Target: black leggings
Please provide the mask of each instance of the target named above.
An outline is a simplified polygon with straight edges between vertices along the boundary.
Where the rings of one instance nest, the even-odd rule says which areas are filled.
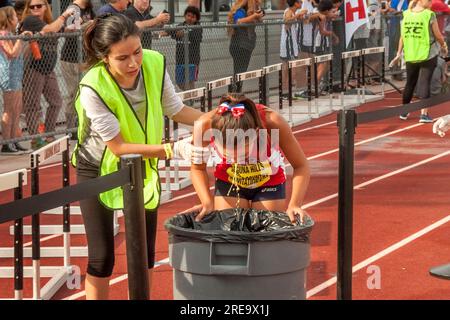
[[[437,56],[432,59],[417,63],[406,62],[407,79],[404,90],[403,95],[403,104],[407,104],[411,102],[416,85],[419,77],[420,72],[421,76],[420,90],[418,90],[420,98],[425,99],[430,97],[430,84],[432,76],[437,64]]]
[[[236,44],[232,43],[230,46],[229,50],[231,55],[233,59],[234,73],[234,75],[245,72],[247,71],[249,66],[252,54],[253,51],[248,50],[240,48]],[[242,82],[238,83],[240,84],[234,85],[233,91],[237,92],[241,92],[242,88]]]
[[[112,273],[115,261],[114,244],[114,220],[113,211],[105,208],[99,201],[97,196],[83,200],[79,202],[86,231],[88,246],[88,261],[87,274],[97,277],[110,277]],[[156,211],[152,211],[146,210],[146,235],[147,241],[148,269],[153,268],[155,257],[155,245],[157,225],[157,215]],[[78,183],[91,179],[92,178],[77,174],[77,179]]]

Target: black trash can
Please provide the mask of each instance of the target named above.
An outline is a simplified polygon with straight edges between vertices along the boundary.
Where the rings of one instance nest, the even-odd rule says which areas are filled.
[[[201,223],[194,221],[196,213],[178,215],[166,220],[165,227],[169,234],[169,253],[170,263],[173,268],[173,285],[174,299],[184,299],[195,300],[202,299],[247,300],[306,299],[306,270],[310,261],[310,233],[314,223],[312,219],[308,217],[303,225],[299,224],[293,225],[285,213],[250,209],[231,209],[214,212],[204,218]]]

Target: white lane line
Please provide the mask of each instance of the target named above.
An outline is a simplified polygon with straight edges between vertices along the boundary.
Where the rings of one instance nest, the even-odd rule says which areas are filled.
[[[377,136],[355,143],[355,146],[359,146],[376,140],[382,138],[399,133],[400,132],[412,129],[419,126],[423,125],[423,123],[418,123],[407,127],[395,130],[384,134]],[[340,150],[337,148],[329,151],[318,154],[313,156],[307,157],[307,160],[312,160],[331,154],[338,152]],[[195,192],[191,192],[186,194],[175,197],[163,203],[164,204],[173,202],[182,199],[192,196],[197,195],[197,193]],[[214,190],[214,186],[213,185],[210,189],[210,190]],[[285,165],[290,167],[290,164]]]
[[[386,179],[395,175],[414,168],[427,163],[448,155],[450,154],[450,150],[437,155],[418,162],[400,169],[396,170],[355,186],[354,189],[360,188],[374,183],[384,179]],[[336,193],[306,204],[301,207],[306,209],[318,204],[322,203],[337,197],[339,193]],[[335,277],[314,288],[315,291],[310,291],[314,294],[334,284],[336,281]],[[113,280],[113,284],[121,281],[127,278],[123,275],[110,281],[110,286]],[[78,296],[82,293],[76,293],[76,299],[85,295]],[[387,251],[389,248],[382,251],[382,252],[386,251],[385,255],[393,251]],[[362,263],[357,265],[358,267],[372,258],[369,258]],[[165,263],[168,258],[165,259],[158,262],[159,263]],[[446,218],[450,219],[450,215]],[[364,265],[361,267],[359,268],[364,268]],[[415,239],[413,239],[408,242],[410,242]],[[72,297],[72,296],[69,297],[64,299]],[[410,237],[406,238],[409,239]],[[383,255],[379,256],[382,257]]]
[[[354,273],[364,268],[374,262],[399,249],[405,246],[413,241],[437,228],[450,221],[450,214],[442,219],[426,227],[404,239],[394,244],[383,250],[363,261],[352,267],[352,272]],[[336,276],[332,278],[315,287],[307,292],[307,299],[313,296],[327,288],[337,283],[337,278]]]
[[[61,300],[75,300],[85,296],[86,294],[85,290],[84,290],[77,293],[67,297],[66,297]],[[125,274],[110,280],[109,285],[111,286],[127,279],[129,275]],[[169,263],[169,258],[167,258],[156,262],[154,267],[155,269],[161,266],[170,264]]]
[[[46,237],[40,238],[40,242],[48,241],[48,240],[56,238],[62,235],[63,234],[53,234],[55,235],[51,235]],[[32,242],[28,242],[23,245],[25,247],[31,246],[32,244]]]
[[[307,131],[312,130],[318,128],[319,128],[333,124],[335,124],[337,123],[336,120],[334,121],[329,122],[314,126],[298,130],[294,131],[293,130],[293,134],[297,134],[298,133]]]

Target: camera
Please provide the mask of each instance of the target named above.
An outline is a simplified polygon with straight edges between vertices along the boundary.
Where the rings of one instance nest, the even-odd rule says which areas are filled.
[[[266,14],[264,9],[260,9],[256,12],[258,13],[262,13],[263,16],[265,16],[265,14]]]

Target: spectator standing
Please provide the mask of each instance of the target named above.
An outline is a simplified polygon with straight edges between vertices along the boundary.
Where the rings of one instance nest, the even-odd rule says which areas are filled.
[[[368,0],[369,31],[368,47],[380,47],[383,43],[381,21],[381,14],[382,10],[381,5],[381,0]],[[370,77],[374,76],[376,71],[380,69],[381,63],[379,57],[376,55],[368,55],[367,58],[367,64],[374,70],[368,70],[367,76]],[[366,81],[369,85],[371,81],[369,77]]]
[[[175,77],[178,87],[183,91],[195,88],[195,83],[198,79],[199,66],[200,62],[200,47],[203,37],[203,32],[202,28],[197,27],[188,30],[188,60],[189,64],[186,67],[185,37],[186,28],[172,32],[170,32],[171,37],[176,40],[176,60]],[[194,6],[188,6],[185,10],[184,15],[185,21],[177,25],[182,27],[193,26],[200,26],[200,10]],[[189,80],[186,79],[186,68],[188,71]]]
[[[437,64],[437,58],[440,51],[439,42],[443,56],[447,56],[448,52],[447,45],[439,30],[435,13],[430,10],[431,4],[431,0],[413,0],[410,5],[410,9],[404,12],[402,21],[401,36],[396,57],[390,64],[394,64],[401,60],[402,49],[404,52],[404,59],[406,63],[407,80],[405,86],[402,100],[403,104],[407,104],[411,102],[416,85],[419,77],[419,73],[422,73],[422,80],[420,84],[421,89],[420,92],[421,98],[425,99],[430,96],[430,84],[433,72]],[[422,109],[419,122],[424,123],[429,123],[433,121],[428,114],[427,109]],[[406,120],[409,114],[402,114],[399,119]],[[426,28],[416,26],[428,26]]]
[[[58,58],[57,53],[58,39],[55,37],[46,37],[36,41],[40,49],[41,55],[40,59],[31,55],[25,58],[25,62],[23,82],[23,102],[28,131],[30,135],[38,134],[39,121],[42,115],[41,104],[41,95],[43,95],[49,104],[46,111],[45,122],[45,130],[52,133],[55,129],[57,120],[62,103],[60,91],[54,70]],[[27,0],[24,8],[22,30],[43,34],[63,31],[63,28],[66,21],[73,13],[73,9],[67,9],[63,14],[53,21],[52,14],[50,6],[46,0]],[[41,138],[33,139],[31,142],[32,149],[36,149],[41,147],[47,143],[53,141],[54,137],[48,137],[45,141]]]
[[[1,119],[2,135],[3,140],[18,138],[21,131],[19,123],[22,110],[22,87],[23,65],[23,44],[22,40],[0,40],[0,87],[3,92],[3,114]],[[9,6],[0,9],[0,36],[9,36],[15,34],[18,21],[17,16],[13,7]],[[11,143],[2,145],[1,152],[4,154],[18,154],[27,150],[18,143]]]
[[[154,27],[162,27],[170,21],[170,14],[166,12],[161,12],[155,17],[151,15],[152,6],[150,0],[135,0],[131,6],[125,11],[125,15],[133,21],[141,29],[149,28]],[[150,31],[143,30],[141,38],[142,42],[143,48],[151,49],[152,41],[152,32]]]
[[[299,58],[314,58],[314,42],[315,36],[317,32],[317,28],[319,19],[319,13],[317,9],[317,4],[315,0],[303,0],[301,8],[296,13],[305,12],[304,19],[301,24],[297,24],[299,28],[297,34],[298,38],[297,42],[299,47]],[[306,90],[294,93],[294,98],[309,98]],[[297,77],[298,85],[303,87],[306,86],[306,77]],[[306,71],[306,67],[300,67],[296,73],[300,75],[305,75]]]
[[[234,70],[234,74],[238,74],[247,71],[251,58],[252,53],[256,45],[256,37],[255,26],[237,26],[228,29],[231,36],[229,51],[233,59]],[[228,15],[228,24],[238,24],[236,25],[254,23],[262,21],[264,13],[260,8],[260,0],[237,0],[231,9]],[[240,84],[234,88],[234,91],[241,92],[242,88],[242,84]]]
[[[389,42],[389,61],[395,57],[397,50],[397,45],[400,38],[400,24],[402,16],[402,12],[408,9],[408,4],[409,0],[391,0],[390,3],[385,2],[385,6],[389,8],[384,12],[389,15],[387,18],[387,26]],[[402,74],[392,76],[398,80],[402,80]]]
[[[81,74],[83,60],[83,55],[81,45],[80,36],[67,36],[61,52],[61,69],[65,82],[67,93],[67,100],[65,104],[65,113],[67,129],[72,129],[77,127],[76,121],[75,101]],[[64,32],[73,32],[80,31],[83,25],[96,17],[90,0],[76,0],[67,8],[75,12],[66,20]],[[76,139],[76,133],[72,136]]]
[[[280,57],[283,62],[283,70],[282,74],[283,90],[287,92],[288,86],[288,81],[289,61],[297,59],[299,55],[298,37],[297,33],[299,29],[298,25],[298,21],[304,17],[306,10],[299,10],[301,6],[300,0],[288,0],[287,2],[289,7],[284,11],[283,20],[286,24],[283,25],[281,29],[280,44]],[[293,72],[295,77],[302,75],[294,69]],[[288,98],[286,93],[282,95],[284,99]],[[296,81],[297,90],[300,84]]]
[[[339,43],[339,38],[333,33],[331,25],[332,23],[332,19],[335,15],[333,3],[329,0],[321,0],[318,4],[318,10],[320,14],[318,24],[318,31],[315,37],[314,49],[317,56],[326,54],[331,53],[331,45]],[[319,63],[317,69],[317,78],[319,83],[319,87],[318,89],[319,93],[325,90],[326,86],[323,78],[328,68],[328,62]]]

